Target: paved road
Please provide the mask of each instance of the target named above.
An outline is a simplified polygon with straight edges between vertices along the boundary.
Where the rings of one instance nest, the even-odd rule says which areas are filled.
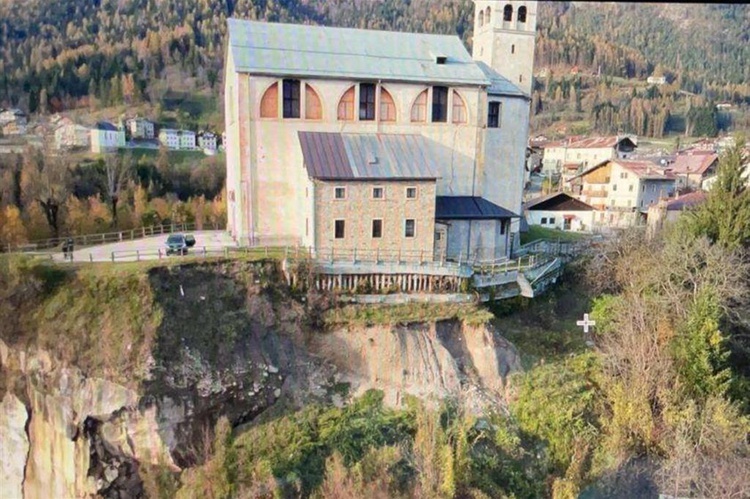
[[[90,261],[99,262],[106,261],[111,262],[113,251],[118,262],[154,259],[159,259],[157,250],[161,249],[164,257],[165,244],[168,234],[163,235],[84,248],[74,251],[73,261]],[[226,247],[236,247],[237,245],[225,231],[198,231],[190,233],[196,237],[196,246],[190,250],[198,253],[204,247],[210,250],[219,251]],[[63,261],[63,255],[60,250],[52,256],[55,261]],[[145,253],[138,256],[136,255],[136,251]],[[178,255],[170,258],[179,258]]]

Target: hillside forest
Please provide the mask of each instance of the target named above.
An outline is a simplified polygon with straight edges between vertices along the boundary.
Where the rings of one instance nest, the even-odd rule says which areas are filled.
[[[168,106],[170,91],[219,93],[227,17],[378,29],[457,34],[471,49],[473,4],[470,0],[84,0],[62,0],[51,3],[44,0],[8,0],[0,4],[0,106],[19,106],[31,113],[50,113],[77,108],[97,109],[117,105]],[[536,81],[532,105],[534,129],[538,132],[548,130],[564,133],[633,133],[654,138],[676,133],[698,136],[714,136],[721,131],[749,128],[750,68],[745,63],[750,57],[750,9],[743,5],[643,4],[540,2],[535,67]],[[648,76],[665,76],[666,83],[658,86],[645,83]],[[191,118],[196,122],[208,120],[199,110]],[[715,104],[726,104],[718,112]]]

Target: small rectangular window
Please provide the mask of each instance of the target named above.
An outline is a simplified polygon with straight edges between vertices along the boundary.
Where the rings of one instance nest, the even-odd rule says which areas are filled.
[[[546,225],[547,223],[547,219],[546,217],[542,217],[541,220],[541,225]]]
[[[414,219],[406,219],[405,222],[405,227],[404,236],[407,238],[411,238],[415,237],[415,230],[416,224]]]
[[[371,121],[375,119],[375,102],[376,88],[375,84],[367,83],[362,83],[359,87],[360,92],[359,101],[360,106],[359,119],[363,121]]]
[[[556,224],[555,223],[555,219],[556,218],[552,217],[551,216],[549,224],[550,223],[552,225]]]
[[[382,236],[382,227],[383,223],[381,219],[376,219],[372,220],[372,238],[381,238]]]
[[[334,190],[334,198],[337,199],[345,199],[346,197],[346,188],[344,187],[335,187]]]
[[[416,199],[417,195],[417,188],[415,187],[407,187],[406,190],[406,198],[409,199]]]
[[[634,190],[634,186],[635,185],[631,184],[629,186],[629,192],[633,192]]]
[[[489,102],[488,123],[488,128],[500,128],[500,115],[501,103],[497,102]]]
[[[432,105],[432,122],[447,122],[448,96],[448,88],[441,86],[433,86]]]
[[[335,233],[334,235],[335,239],[344,239],[345,237],[345,221],[343,220],[335,220]]]
[[[437,241],[441,241],[442,239],[442,233],[438,231],[439,232],[435,232],[435,240]]]
[[[617,184],[613,184],[612,189],[613,193],[615,191],[617,191]]]
[[[384,188],[382,187],[374,187],[372,191],[372,195],[373,199],[384,199]]]
[[[300,80],[293,80],[285,79],[283,82],[283,118],[300,118]]]

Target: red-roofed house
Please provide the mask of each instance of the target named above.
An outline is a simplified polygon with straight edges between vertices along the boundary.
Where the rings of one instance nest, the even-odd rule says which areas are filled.
[[[667,199],[662,199],[655,204],[649,207],[647,221],[649,234],[653,234],[666,225],[672,223],[678,219],[684,211],[691,210],[705,202],[707,195],[702,191],[698,191],[683,195],[678,194],[675,198]]]
[[[576,186],[578,199],[593,206],[597,211],[594,217],[594,224],[612,227],[624,227],[641,224],[645,221],[649,206],[656,203],[660,198],[671,196],[675,190],[675,176],[669,172],[648,161],[622,160],[606,160],[592,167],[570,180],[571,184],[580,182],[580,186]]]
[[[629,157],[637,147],[636,140],[630,137],[622,136],[611,136],[609,137],[572,137],[564,141],[549,144],[545,147],[543,161],[543,170],[547,173],[562,173],[564,181],[573,176],[587,168],[609,159],[624,159]],[[571,165],[576,166],[572,175],[568,175]]]
[[[702,188],[703,180],[715,174],[718,164],[718,155],[712,152],[706,151],[692,151],[677,155],[674,162],[671,166],[672,173],[676,176],[678,190],[687,187],[698,190]]]

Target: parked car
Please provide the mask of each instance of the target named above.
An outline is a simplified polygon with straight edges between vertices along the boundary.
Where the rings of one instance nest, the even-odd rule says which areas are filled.
[[[195,237],[191,234],[187,234],[186,236],[185,234],[185,240],[188,247],[189,248],[195,247],[196,241]]]
[[[168,255],[175,254],[186,255],[188,252],[188,246],[185,235],[181,234],[172,234],[168,236],[166,243],[167,248],[166,253]]]

